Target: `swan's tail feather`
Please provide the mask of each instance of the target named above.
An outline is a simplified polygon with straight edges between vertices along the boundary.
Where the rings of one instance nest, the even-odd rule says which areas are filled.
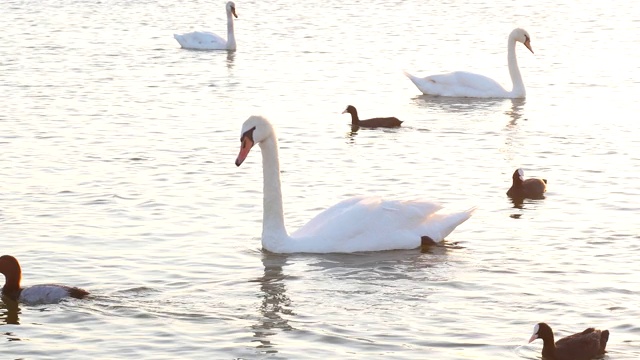
[[[413,83],[417,85],[421,82],[425,80],[424,79],[417,76],[413,75],[405,70],[404,72],[403,70],[404,75],[410,79]]]
[[[181,47],[185,47],[186,42],[184,37],[183,35],[175,34],[173,35],[174,39],[179,43]]]
[[[417,77],[411,74],[405,70],[403,70],[403,74],[411,80],[411,81],[415,83],[415,79],[417,79]]]
[[[425,224],[425,233],[421,236],[428,236],[436,242],[441,242],[458,226],[470,218],[476,209],[476,207],[473,207],[465,211],[451,214],[435,214],[430,217]]]
[[[429,90],[429,85],[431,85],[432,80],[418,77],[411,74],[406,71],[403,71],[404,75],[408,77],[412,82],[423,94],[427,94],[431,93]]]

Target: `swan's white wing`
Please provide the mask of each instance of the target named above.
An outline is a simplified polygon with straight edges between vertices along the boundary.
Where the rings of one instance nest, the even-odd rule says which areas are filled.
[[[183,35],[174,34],[174,38],[178,41],[182,48],[202,50],[226,50],[227,46],[227,41],[218,35],[211,32],[190,32],[192,33],[181,34]]]
[[[343,201],[324,211],[290,236],[294,239],[299,241],[299,245],[306,247],[300,251],[319,252],[346,252],[417,248],[420,244],[420,233],[428,222],[429,217],[441,208],[440,204],[424,201],[416,201],[386,200],[376,197],[357,197]]]
[[[405,74],[418,88],[423,94],[430,95],[447,96],[470,97],[507,97],[509,93],[498,83],[494,80],[488,77],[478,74],[468,72],[459,71],[445,74],[433,75],[422,78],[417,77],[405,72]]]
[[[434,82],[442,86],[454,88],[454,87],[476,89],[479,91],[483,91],[487,92],[496,91],[495,89],[504,90],[501,85],[494,80],[486,76],[474,73],[461,71],[457,71],[446,74],[435,75],[426,77],[427,80]]]
[[[331,226],[331,223],[338,219],[345,213],[349,212],[352,207],[367,197],[353,197],[344,200],[322,211],[300,228],[293,232],[292,237],[301,237],[312,236],[315,232],[324,227]]]

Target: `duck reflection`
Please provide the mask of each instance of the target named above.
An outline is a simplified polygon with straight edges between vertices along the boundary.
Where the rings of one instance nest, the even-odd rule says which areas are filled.
[[[525,205],[531,205],[535,207],[537,203],[543,199],[531,199],[519,197],[510,197],[509,200],[512,204],[512,208],[518,210],[518,212],[513,213],[508,216],[511,218],[515,219],[519,219],[523,216],[523,211],[528,209]]]
[[[352,144],[355,143],[355,138],[358,134],[358,130],[361,128],[357,125],[350,125],[351,131],[347,132],[345,136],[348,140],[348,142]]]
[[[19,325],[19,315],[20,309],[17,302],[3,296],[2,301],[0,308],[0,318],[2,318],[4,324],[11,325],[11,324],[15,325]]]
[[[345,138],[347,139],[347,143],[350,144],[354,144],[357,136],[361,127],[358,125],[349,125],[350,127],[350,131],[346,133],[345,134]],[[376,133],[382,132],[385,133],[394,133],[398,131],[400,130],[398,129],[407,129],[407,127],[402,128],[398,127],[394,128],[381,128],[375,129],[364,127],[365,131],[369,130],[376,131]]]
[[[262,300],[259,311],[261,317],[259,323],[252,326],[254,333],[255,341],[258,342],[257,348],[268,353],[276,353],[275,345],[268,339],[272,336],[275,335],[280,331],[289,331],[294,329],[282,315],[290,316],[295,314],[291,309],[291,301],[286,293],[286,287],[283,281],[288,277],[283,272],[283,268],[287,262],[288,255],[278,254],[263,252],[262,259],[264,270],[263,276],[252,281],[259,283],[262,294]]]
[[[524,208],[524,198],[509,198],[511,202],[513,204],[512,209],[523,210]],[[516,219],[520,219],[522,215],[522,212],[518,211],[520,212],[513,213],[508,216],[511,218]]]
[[[546,199],[546,198],[543,194],[543,196],[533,198],[533,197],[509,196],[508,196],[510,200],[513,205],[513,208],[521,209],[525,209],[524,205],[528,199],[530,204],[536,203],[542,200]]]
[[[518,209],[524,209],[524,202],[525,198],[517,197],[509,197],[510,200],[513,205],[513,208]]]

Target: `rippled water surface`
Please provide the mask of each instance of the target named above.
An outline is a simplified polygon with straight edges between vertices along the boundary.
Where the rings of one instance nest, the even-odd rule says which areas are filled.
[[[237,1],[237,53],[181,50],[171,34],[206,28],[226,37],[224,1],[130,0],[5,0],[0,3],[3,39],[0,49],[0,250],[21,260],[24,285],[55,282],[87,288],[94,298],[43,306],[0,304],[3,358],[241,358],[324,359],[328,358],[539,359],[542,342],[526,343],[536,322],[547,321],[561,337],[593,325],[612,331],[606,359],[640,358],[640,261],[640,191],[639,66],[640,3],[575,2],[311,1]],[[280,255],[261,252],[262,175],[259,151],[252,152],[241,168],[235,166],[241,123],[251,114],[265,114],[276,126],[280,140],[285,216],[291,232],[322,209],[352,195],[432,199],[455,211],[477,205],[476,214],[449,236],[447,249],[323,255]],[[510,87],[506,61],[506,37],[517,25],[528,29],[535,55],[518,45],[518,59],[527,90],[527,100],[438,98],[422,96],[401,70],[423,75],[462,69],[483,73]],[[504,195],[518,166],[528,175],[549,179],[547,198],[515,205]],[[396,116],[405,122],[401,129],[350,131],[348,116],[339,114],[349,103],[358,107],[361,117]]]

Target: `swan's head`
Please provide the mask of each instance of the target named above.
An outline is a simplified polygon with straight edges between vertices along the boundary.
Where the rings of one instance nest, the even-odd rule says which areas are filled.
[[[234,18],[238,18],[237,13],[236,15],[235,4],[233,1],[229,1],[228,3],[227,1],[226,8],[227,14],[232,14],[236,17]]]
[[[253,146],[270,137],[273,136],[274,131],[272,126],[268,120],[262,116],[250,116],[243,124],[241,132],[241,148],[238,156],[236,160],[236,165],[240,166],[247,156]]]
[[[531,40],[529,33],[525,30],[521,28],[516,28],[511,32],[510,37],[510,38],[514,40],[523,43],[533,54],[534,52],[530,44],[530,38]]]

